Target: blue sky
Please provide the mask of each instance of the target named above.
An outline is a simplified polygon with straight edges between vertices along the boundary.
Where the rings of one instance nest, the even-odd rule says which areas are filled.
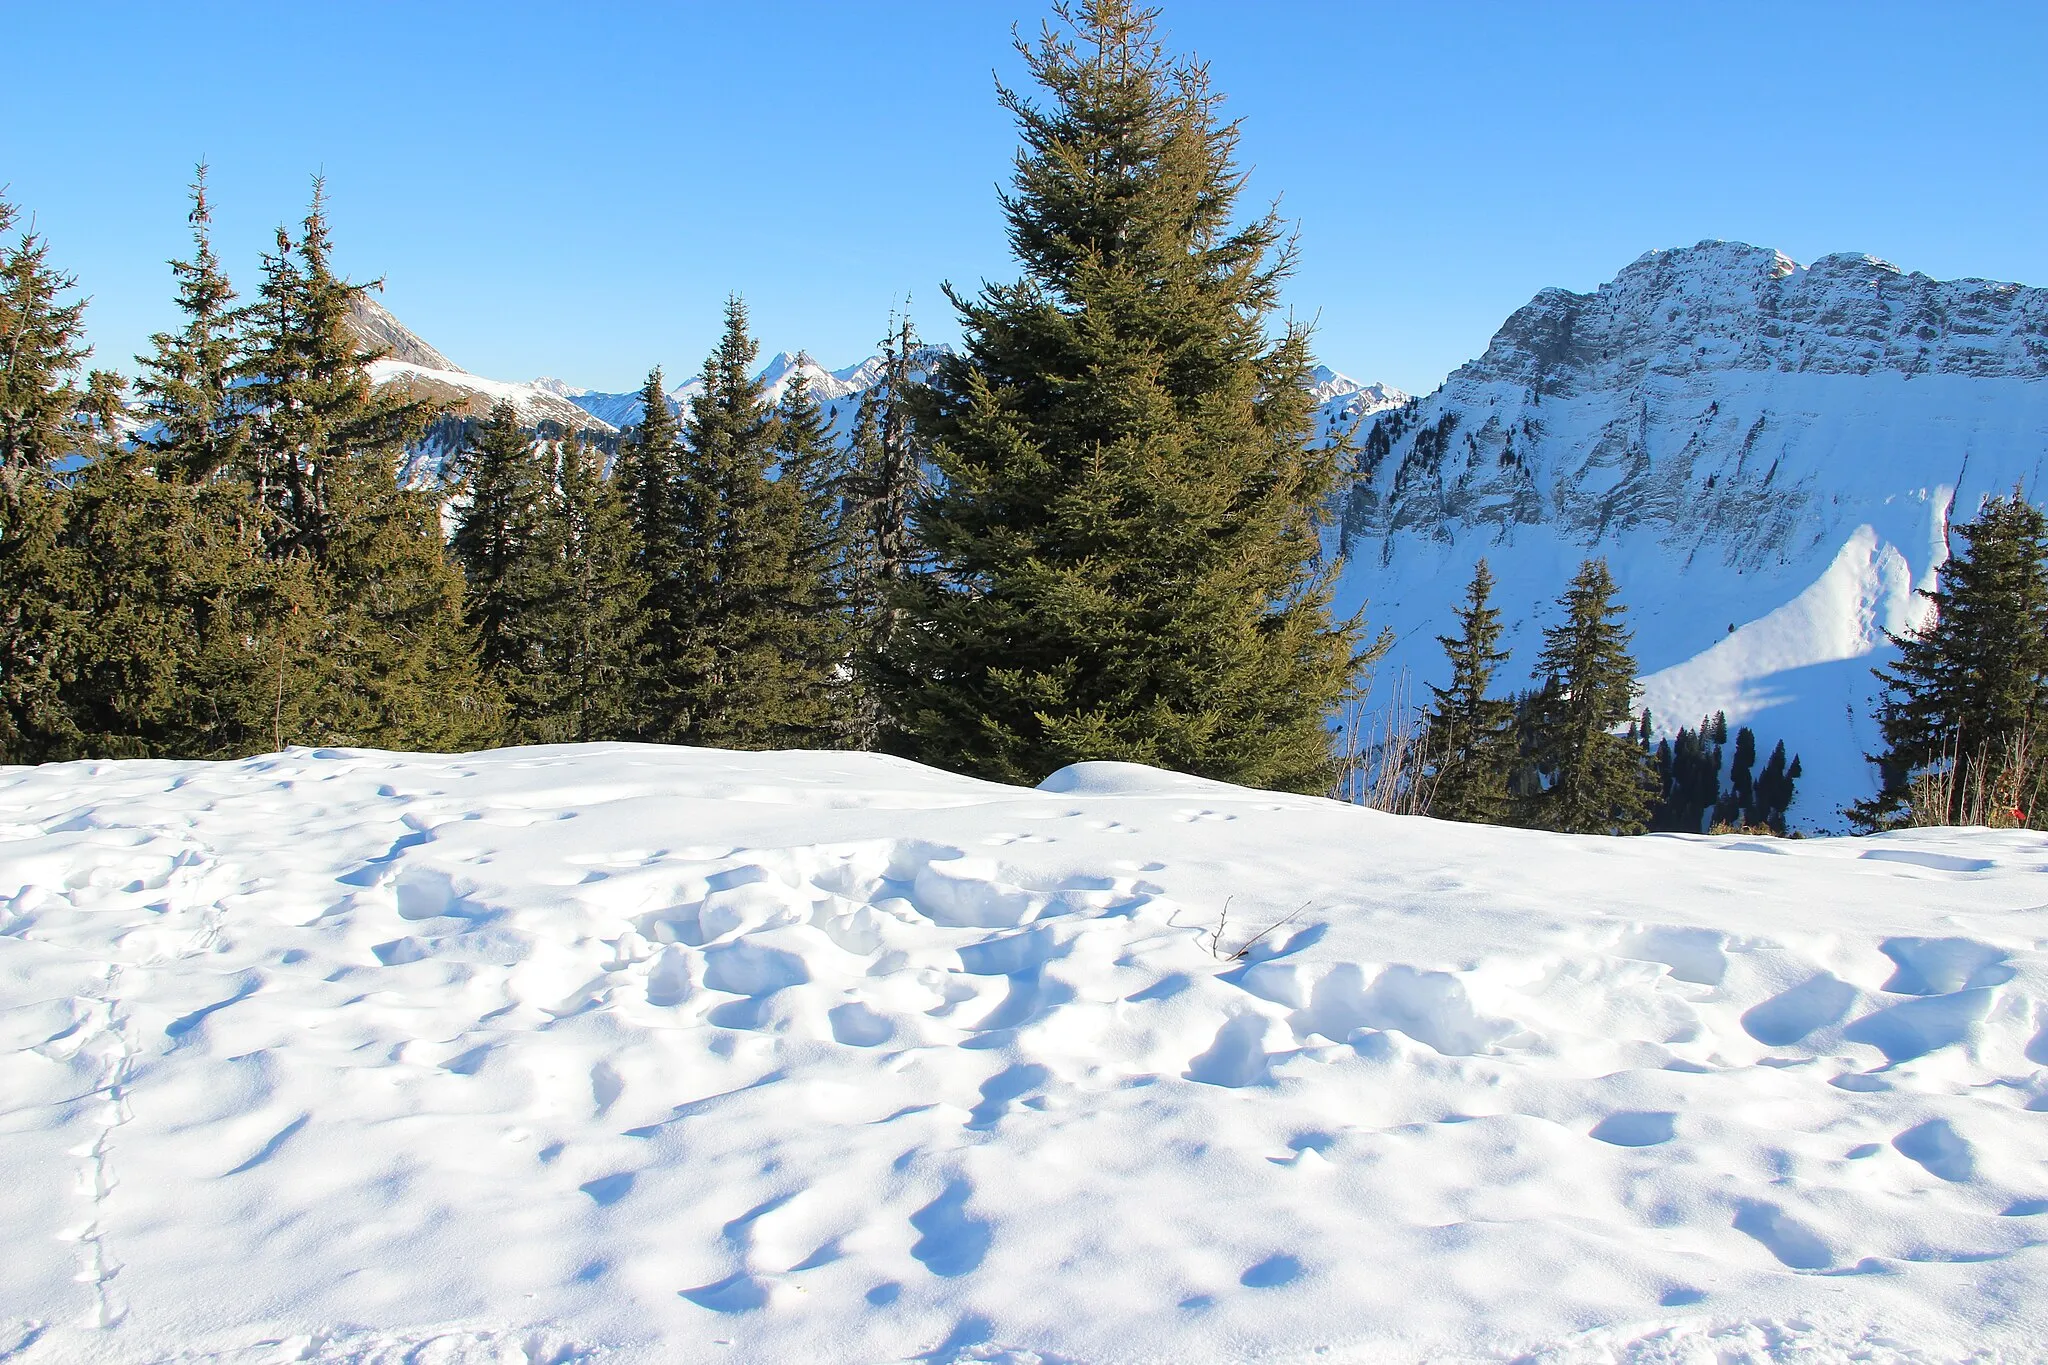
[[[939,285],[1011,276],[995,195],[1016,140],[992,95],[994,74],[1017,78],[1008,31],[1045,13],[1025,3],[488,4],[95,4],[7,4],[9,44],[39,58],[9,63],[9,115],[0,122],[0,181],[88,292],[96,362],[126,368],[150,332],[173,322],[166,258],[186,250],[183,188],[198,157],[211,159],[217,244],[246,290],[273,225],[301,214],[313,171],[327,174],[342,267],[356,278],[386,277],[385,304],[466,369],[504,379],[550,374],[594,388],[631,388],[658,361],[678,380],[702,363],[728,289],[746,295],[766,351],[804,348],[832,367],[863,357],[905,300],[928,338],[955,334]],[[2036,69],[2048,42],[2048,6],[1849,4],[1256,4],[1170,0],[1163,15],[1171,46],[1203,56],[1243,127],[1254,202],[1278,195],[1302,237],[1292,307],[1317,319],[1320,358],[1353,375],[1423,391],[1480,350],[1507,313],[1544,285],[1591,289],[1644,250],[1724,236],[1774,246],[1803,261],[1834,250],[1866,250],[1927,273],[2048,283],[2048,87]]]

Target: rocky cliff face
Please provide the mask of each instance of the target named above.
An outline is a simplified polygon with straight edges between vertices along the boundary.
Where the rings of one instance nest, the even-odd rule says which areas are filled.
[[[1720,707],[1809,751],[1823,750],[1808,815],[1862,790],[1870,664],[1890,631],[1917,623],[1950,512],[1968,518],[1984,493],[2039,486],[2048,438],[2048,290],[1975,280],[1940,282],[1864,255],[1829,255],[1804,268],[1768,248],[1717,242],[1644,255],[1591,294],[1545,289],[1507,320],[1485,351],[1432,394],[1361,424],[1359,476],[1342,511],[1347,594],[1408,635],[1398,653],[1425,680],[1442,668],[1435,642],[1473,560],[1486,555],[1503,579],[1503,605],[1523,624],[1517,665],[1530,662],[1548,603],[1581,555],[1607,554],[1635,611],[1646,696],[1672,727]]]

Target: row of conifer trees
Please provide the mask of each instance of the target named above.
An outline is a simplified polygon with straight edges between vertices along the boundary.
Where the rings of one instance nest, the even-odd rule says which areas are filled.
[[[239,302],[212,248],[203,170],[193,197],[194,252],[173,265],[182,326],[153,338],[134,382],[148,426],[136,434],[114,375],[82,368],[82,304],[33,231],[0,258],[0,763],[97,756],[227,757],[298,743],[446,750],[525,741],[639,739],[729,747],[878,747],[1001,781],[1033,781],[1076,759],[1125,759],[1262,787],[1325,791],[1338,771],[1328,720],[1373,655],[1359,620],[1333,621],[1319,532],[1343,455],[1313,431],[1306,332],[1276,314],[1293,249],[1273,213],[1237,223],[1236,138],[1200,63],[1163,54],[1149,14],[1124,0],[1085,0],[1022,52],[1042,97],[1002,91],[1024,141],[1003,206],[1021,277],[952,299],[964,337],[957,351],[919,354],[907,326],[895,332],[849,448],[838,447],[801,382],[771,406],[751,370],[756,348],[736,299],[691,408],[672,413],[657,370],[612,472],[571,432],[527,433],[508,409],[479,424],[461,457],[452,539],[444,537],[442,492],[401,485],[401,456],[442,414],[400,390],[374,388],[350,316],[364,289],[337,275],[320,191],[299,228],[278,233],[253,299]],[[1649,750],[1649,718],[1632,715],[1634,667],[1606,564],[1589,560],[1569,587],[1527,693],[1491,696],[1500,632],[1483,563],[1465,602],[1422,743],[1433,814],[1601,833],[1782,822],[1799,762],[1779,750],[1756,772],[1754,736],[1738,730],[1723,793],[1724,721]],[[1881,679],[1882,791],[1853,812],[1870,826],[1983,817],[2022,823],[2048,792],[2048,524],[2017,490],[1959,531],[1928,621]]]
[[[203,177],[194,194],[195,252],[175,266],[183,326],[156,338],[136,383],[149,427],[135,438],[106,375],[78,384],[80,310],[34,235],[8,257],[4,326],[15,337],[0,401],[0,762],[91,756],[229,756],[295,743],[448,750],[520,740],[629,738],[742,747],[880,746],[990,778],[1031,781],[1074,759],[1129,759],[1256,785],[1322,791],[1335,767],[1325,717],[1353,685],[1361,626],[1332,620],[1318,534],[1341,456],[1314,439],[1306,331],[1275,316],[1294,255],[1274,214],[1237,222],[1236,136],[1198,64],[1162,53],[1150,13],[1118,0],[1095,0],[1021,49],[1041,96],[1002,92],[1025,142],[1004,207],[1022,276],[954,299],[964,339],[912,377],[908,334],[850,452],[836,450],[801,384],[771,409],[750,372],[755,347],[736,301],[696,402],[672,416],[657,372],[611,478],[571,432],[531,439],[505,411],[482,423],[462,457],[452,540],[443,539],[439,493],[400,485],[401,455],[441,413],[399,390],[373,388],[348,316],[363,288],[338,276],[320,194],[298,230],[279,232],[254,300],[241,307],[212,250]]]
[[[1439,637],[1451,670],[1447,685],[1433,687],[1425,724],[1416,739],[1415,807],[1441,818],[1579,833],[1630,834],[1659,830],[1699,833],[1710,826],[1783,830],[1800,766],[1796,756],[1787,761],[1782,740],[1762,774],[1753,778],[1756,737],[1746,727],[1736,734],[1729,792],[1721,789],[1720,770],[1728,733],[1724,716],[1651,747],[1652,715],[1633,715],[1637,669],[1615,582],[1604,559],[1586,560],[1560,599],[1558,623],[1545,629],[1534,688],[1502,696],[1491,695],[1498,671],[1507,660],[1499,611],[1490,604],[1495,580],[1485,559],[1479,562],[1457,615],[1458,634]]]

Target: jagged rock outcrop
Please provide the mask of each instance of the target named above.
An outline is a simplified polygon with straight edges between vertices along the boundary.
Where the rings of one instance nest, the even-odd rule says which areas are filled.
[[[1474,559],[1491,558],[1526,662],[1550,601],[1580,555],[1607,554],[1635,611],[1646,696],[1672,728],[1712,706],[1806,747],[1813,800],[1806,811],[1861,792],[1870,666],[1893,632],[1917,622],[1950,511],[1967,518],[1985,493],[2040,485],[2048,439],[2048,290],[1979,280],[1937,281],[1865,255],[1839,254],[1802,268],[1777,251],[1724,241],[1645,254],[1591,294],[1547,288],[1509,318],[1480,357],[1455,371],[1436,392],[1383,413],[1360,430],[1357,478],[1341,510],[1347,593],[1403,635],[1394,659],[1428,681],[1441,668],[1434,641]]]

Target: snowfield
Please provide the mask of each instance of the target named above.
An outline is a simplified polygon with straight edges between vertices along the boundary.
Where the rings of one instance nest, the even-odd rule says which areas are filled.
[[[0,770],[0,1360],[12,1362],[1033,1362],[1416,1361],[1646,1362],[2042,1360],[2048,1333],[2048,837],[1958,830],[1861,840],[1599,839],[1455,826],[1103,763],[1063,770],[1035,791],[990,785],[871,755],[714,753],[617,744],[440,757],[307,749],[230,764],[101,763]]]

